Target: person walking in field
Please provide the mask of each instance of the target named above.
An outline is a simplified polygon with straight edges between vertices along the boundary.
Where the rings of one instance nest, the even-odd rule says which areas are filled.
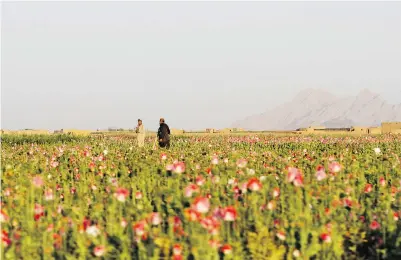
[[[160,125],[158,130],[157,137],[159,142],[159,146],[162,148],[170,148],[170,130],[168,126],[165,122],[164,118],[160,118],[159,122],[159,126]]]
[[[138,147],[144,147],[145,139],[145,131],[144,126],[141,119],[138,119],[138,126],[136,128],[137,137]]]

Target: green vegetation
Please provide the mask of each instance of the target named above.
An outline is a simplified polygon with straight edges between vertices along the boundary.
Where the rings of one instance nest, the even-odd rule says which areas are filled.
[[[146,149],[137,149],[133,135],[90,136],[56,135],[2,136],[1,159],[1,222],[2,236],[1,259],[150,259],[401,259],[401,136],[364,136],[360,137],[247,135],[192,135],[172,136],[172,148],[168,150],[151,150],[153,137],[149,137]]]

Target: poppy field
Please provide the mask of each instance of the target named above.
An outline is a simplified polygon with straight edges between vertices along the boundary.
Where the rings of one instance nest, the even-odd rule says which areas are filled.
[[[60,135],[40,136],[3,135],[1,151],[1,259],[202,259],[401,259],[401,135],[343,137],[250,135],[172,136],[170,150],[152,149],[153,138],[147,139],[145,148],[138,148],[134,136],[98,136],[81,137]]]

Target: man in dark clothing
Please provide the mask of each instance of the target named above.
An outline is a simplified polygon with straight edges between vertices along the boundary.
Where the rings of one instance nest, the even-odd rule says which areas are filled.
[[[161,118],[159,122],[160,126],[158,130],[158,134],[157,134],[159,142],[159,146],[163,148],[165,148],[164,147],[168,149],[170,146],[170,130],[167,124],[165,124],[165,122],[164,118]]]

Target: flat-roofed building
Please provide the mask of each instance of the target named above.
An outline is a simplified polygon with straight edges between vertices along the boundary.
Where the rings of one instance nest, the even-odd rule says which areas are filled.
[[[384,134],[389,133],[393,133],[398,132],[399,129],[401,129],[401,122],[383,122],[381,127],[383,135]]]

